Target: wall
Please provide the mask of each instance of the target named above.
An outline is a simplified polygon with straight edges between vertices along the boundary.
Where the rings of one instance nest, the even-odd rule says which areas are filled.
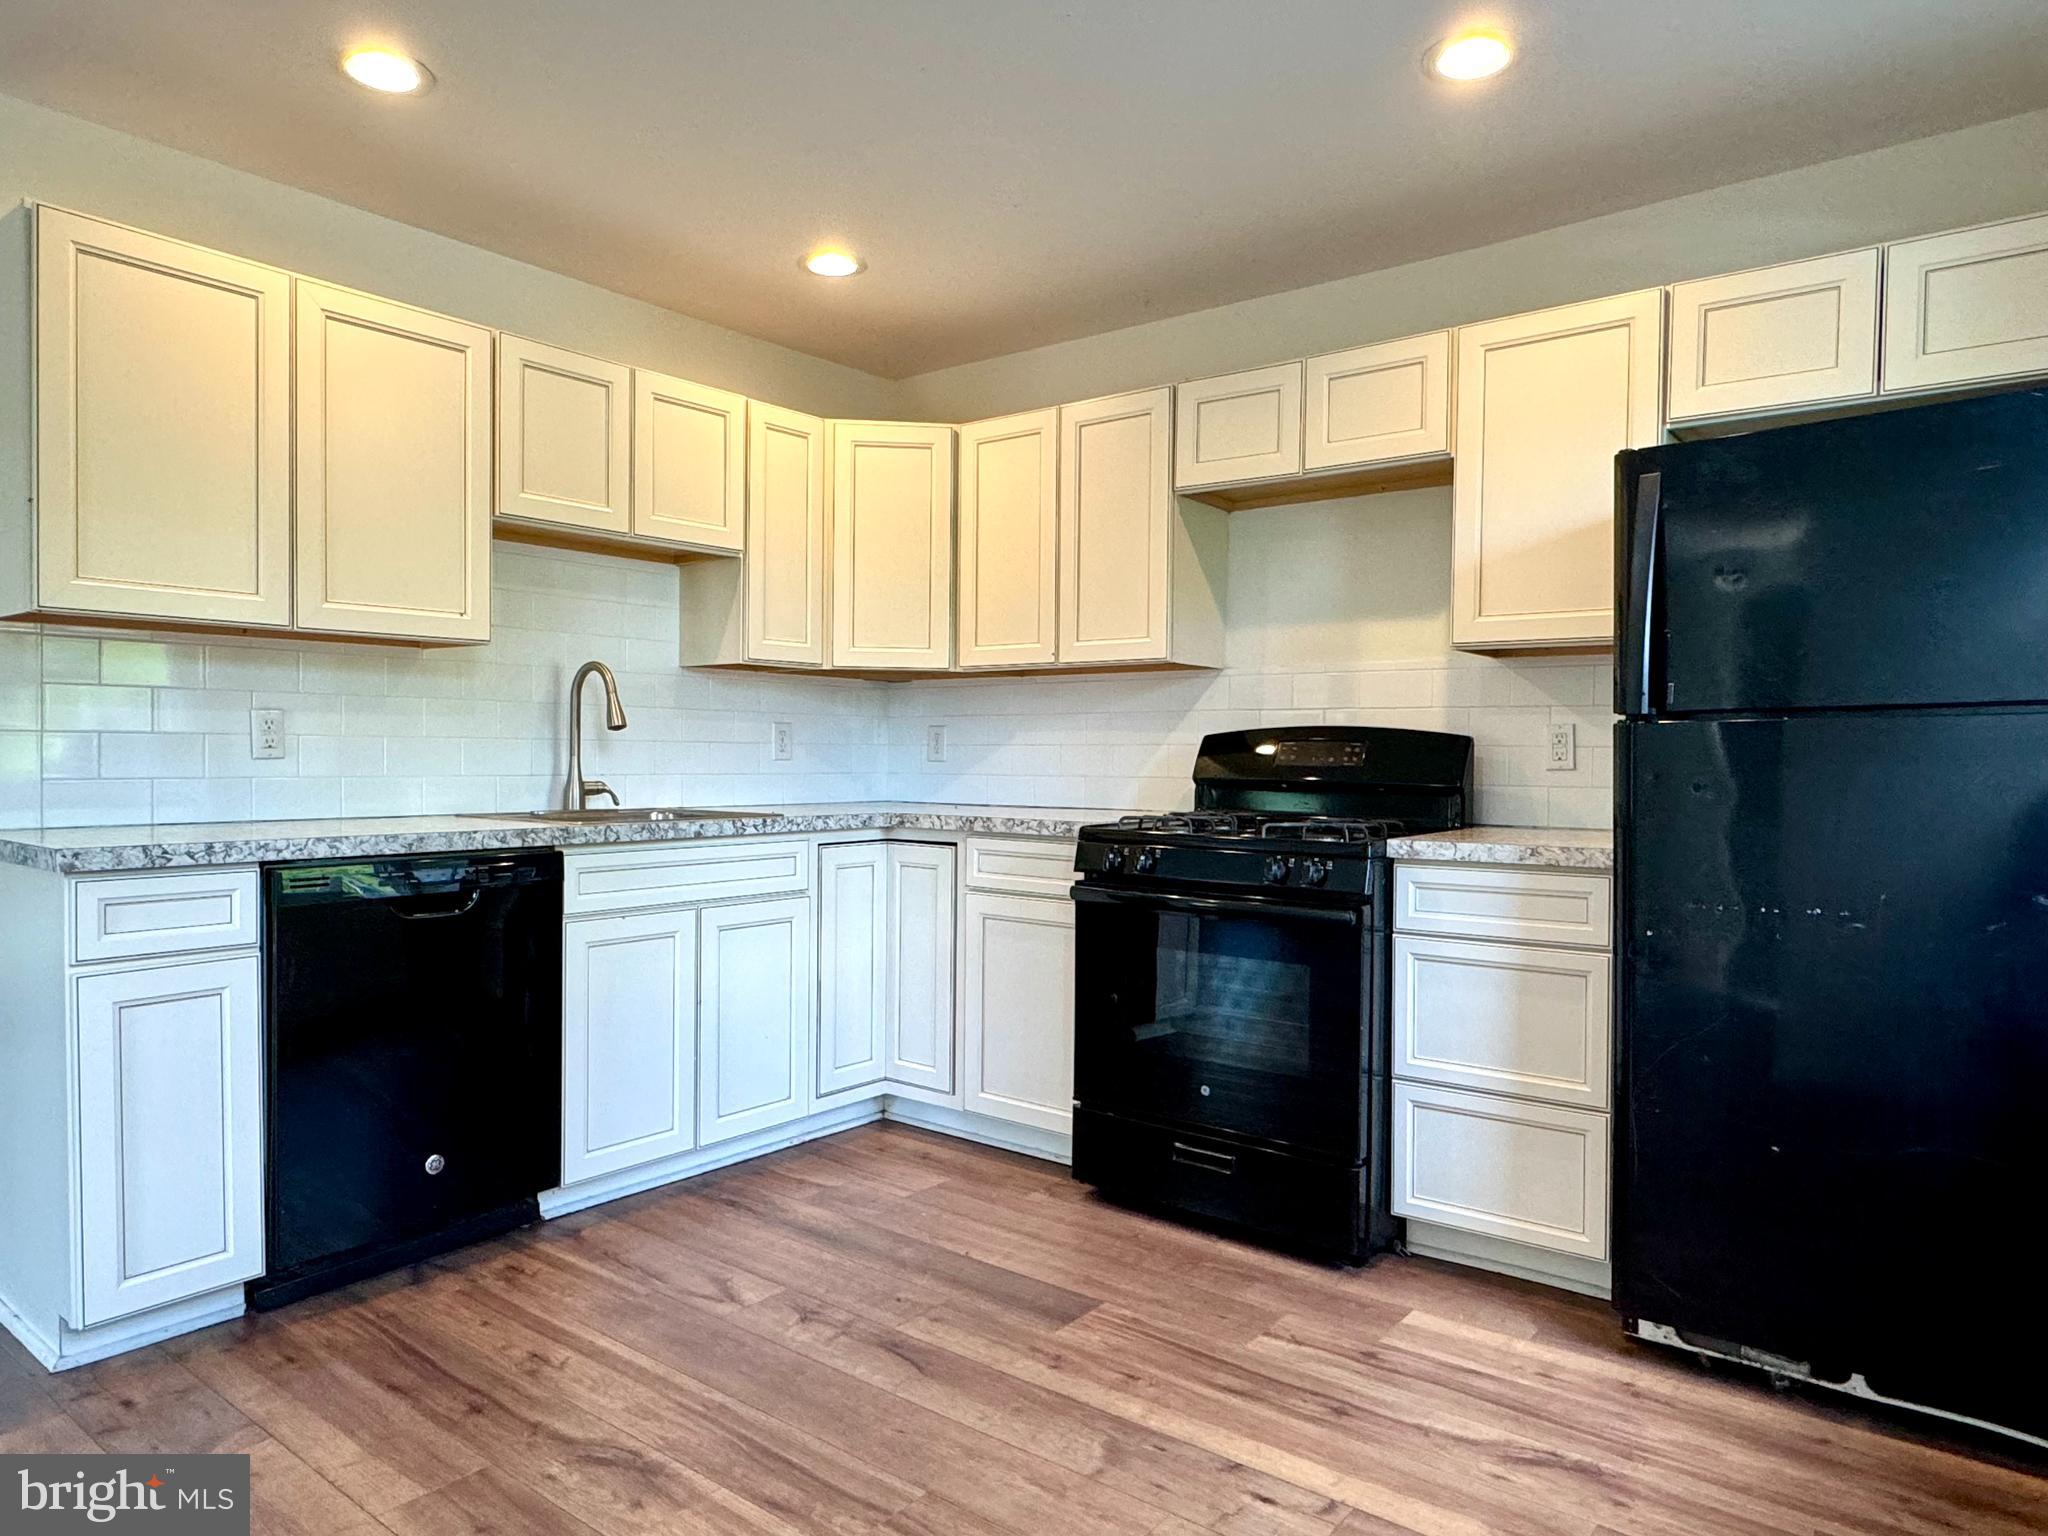
[[[583,352],[657,369],[821,415],[888,416],[894,414],[898,386],[877,377],[758,340],[403,224],[8,97],[0,96],[0,209],[24,199],[56,203]]]
[[[1206,732],[1286,724],[1371,724],[1466,732],[1477,740],[1477,815],[1492,823],[1599,827],[1611,819],[1611,667],[1601,657],[1497,660],[1449,650],[1450,534],[1447,491],[1427,490],[1237,513],[1230,518],[1230,577],[1227,670],[1222,673],[932,682],[887,690],[889,793],[912,799],[1155,807],[1188,805],[1196,745]],[[1545,767],[1547,731],[1554,721],[1576,727],[1576,769],[1554,773]],[[947,761],[925,762],[925,734],[930,723],[947,727]]]
[[[297,641],[199,640],[0,625],[0,825],[79,825],[525,810],[556,804],[566,767],[566,694],[575,667],[594,657],[614,666],[629,723],[624,733],[605,732],[598,684],[585,686],[585,774],[611,783],[626,804],[758,804],[875,798],[883,789],[883,719],[876,683],[681,671],[677,569],[671,566],[497,544],[493,572],[494,634],[489,645],[431,650]],[[284,709],[288,751],[282,760],[251,760],[248,711],[258,706]],[[795,753],[786,763],[768,760],[770,723],[791,722]]]

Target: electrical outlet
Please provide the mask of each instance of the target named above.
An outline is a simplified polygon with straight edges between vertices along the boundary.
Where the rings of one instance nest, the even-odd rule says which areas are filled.
[[[793,729],[791,723],[778,721],[771,724],[771,759],[777,761],[787,761],[793,758]]]
[[[275,708],[251,709],[251,758],[257,760],[275,760],[286,756],[284,730],[284,710]]]
[[[1553,771],[1572,771],[1576,765],[1575,727],[1569,723],[1551,725],[1549,731],[1548,770]]]
[[[925,761],[934,763],[943,762],[947,759],[947,731],[945,726],[940,724],[931,724],[927,726],[925,742]]]

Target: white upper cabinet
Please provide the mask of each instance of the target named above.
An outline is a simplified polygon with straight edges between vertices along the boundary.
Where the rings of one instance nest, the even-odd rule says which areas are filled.
[[[1977,382],[2048,373],[2048,214],[1893,244],[1886,251],[1883,390],[1888,393],[1948,388]]]
[[[882,840],[824,846],[819,852],[819,1021],[817,1033],[816,1092],[822,1098],[877,1084],[884,1074],[888,976],[887,845]]]
[[[738,551],[744,547],[746,510],[747,404],[745,397],[647,370],[636,370],[633,379],[633,477],[631,531],[640,537],[707,549]]]
[[[1175,499],[1171,472],[1172,390],[1159,388],[1061,407],[1059,461],[1059,661],[1070,666],[1143,660],[1220,667],[1227,536],[1224,512]]]
[[[1458,332],[1457,394],[1458,440],[1453,501],[1453,644],[1480,650],[1567,645],[1604,645],[1612,642],[1614,459],[1620,449],[1650,445],[1660,439],[1662,292],[1649,290],[1466,327]]]
[[[1668,350],[1668,417],[1672,421],[1731,416],[1868,397],[1877,391],[1879,252],[1875,248],[1674,285],[1670,291],[1670,330]]]
[[[421,640],[482,641],[490,638],[491,434],[491,333],[479,327],[353,292],[299,279],[296,285],[295,463],[297,479],[296,618],[299,628]]]
[[[950,665],[952,650],[953,429],[947,426],[836,421],[831,424],[833,447],[831,561],[832,666],[851,669],[943,669]]]
[[[963,668],[1049,664],[1057,660],[1058,410],[1047,409],[969,424],[959,429],[957,609],[957,664]]]
[[[290,277],[281,271],[55,209],[35,213],[36,607],[237,626],[286,626],[291,622]]]
[[[750,401],[749,420],[745,628],[747,660],[822,667],[826,659],[825,604],[825,561],[826,423],[821,419]]]
[[[626,533],[630,519],[631,371],[622,366],[509,335],[500,335],[498,353],[498,515],[613,533]]]
[[[799,897],[700,909],[699,1032],[699,1140],[704,1146],[802,1117],[808,1107],[808,1051],[813,1013],[810,899]]]
[[[1305,365],[1303,469],[1314,472],[1442,456],[1452,451],[1452,333],[1438,332],[1355,348],[1309,359]]]
[[[672,910],[572,920],[564,925],[562,1128],[562,1184],[640,1166],[693,1148],[696,1104],[696,910]]]
[[[1175,392],[1175,488],[1181,491],[1298,474],[1302,467],[1303,364],[1296,362],[1180,384]]]

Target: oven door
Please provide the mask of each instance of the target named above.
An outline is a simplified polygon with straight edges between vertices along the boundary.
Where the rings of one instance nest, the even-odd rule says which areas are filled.
[[[1246,895],[1194,896],[1078,885],[1072,890],[1076,906],[1076,1098],[1086,1109],[1169,1125],[1214,1131],[1353,1162],[1362,1157],[1368,929],[1358,908],[1298,904]]]

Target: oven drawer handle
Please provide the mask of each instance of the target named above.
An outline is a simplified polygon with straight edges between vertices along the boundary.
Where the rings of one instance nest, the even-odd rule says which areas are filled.
[[[1237,1160],[1236,1156],[1175,1141],[1172,1145],[1172,1161],[1207,1171],[1228,1175],[1235,1173]]]
[[[1144,907],[1171,912],[1188,911],[1247,916],[1267,916],[1359,926],[1361,913],[1356,908],[1324,908],[1281,903],[1258,897],[1230,899],[1179,894],[1132,893],[1076,884],[1072,892],[1075,902],[1095,902]]]

